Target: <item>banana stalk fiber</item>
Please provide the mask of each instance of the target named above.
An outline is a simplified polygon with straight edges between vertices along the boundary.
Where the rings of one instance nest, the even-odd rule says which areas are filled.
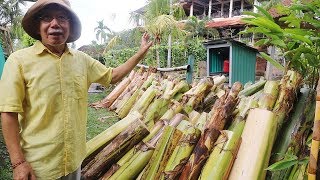
[[[121,103],[117,106],[116,113],[117,113],[119,118],[124,118],[130,111],[130,110],[134,111],[132,107],[135,105],[136,100],[140,99],[144,92],[144,90],[151,86],[156,77],[156,75],[155,73],[151,73],[148,77],[146,81],[143,82],[141,79],[140,83],[144,82],[143,83],[141,86],[141,87],[138,85],[134,86],[130,92],[130,93],[127,94],[125,99],[123,99],[122,103]]]
[[[115,111],[120,119],[121,119],[127,116],[130,111],[136,100],[137,99],[140,97],[141,97],[143,91],[139,88],[135,87],[133,91],[133,93],[129,98],[129,93],[128,96],[128,100],[126,97],[126,103],[124,100],[123,103],[119,104],[118,108]]]
[[[264,179],[266,174],[266,169],[268,165],[273,143],[275,138],[275,132],[274,130],[277,126],[277,121],[275,120],[275,116],[273,112],[267,110],[255,108],[255,109],[250,110],[246,122],[242,135],[242,140],[236,159],[232,168],[229,176],[229,180],[257,179]]]
[[[303,143],[307,139],[306,135],[307,136],[312,128],[315,105],[314,98],[315,100],[315,94],[313,90],[306,88],[302,88],[299,95],[298,100],[293,109],[290,117],[290,121],[286,121],[283,126],[276,140],[272,151],[273,155],[270,161],[272,163],[279,161],[282,159],[283,154],[297,155],[297,157],[305,144]],[[291,170],[291,167],[283,170],[277,171],[273,171],[271,176],[273,180],[279,179],[283,179],[286,177],[288,177]]]
[[[130,114],[125,118],[117,122],[110,127],[93,138],[86,143],[87,151],[86,157],[82,164],[83,168],[88,162],[92,160],[92,158],[96,156],[106,145],[120,133],[126,129],[131,123],[139,119],[142,119],[143,116],[139,113],[137,112],[133,112]]]
[[[319,178],[320,177],[316,177],[318,167],[317,167],[319,151],[320,143],[320,78],[316,89],[316,105],[314,121],[313,135],[312,138],[310,154],[310,160],[308,168],[308,179],[310,180],[314,180]]]
[[[268,110],[272,111],[274,107],[276,101],[279,93],[279,82],[277,81],[267,81],[264,87],[263,93],[259,99],[258,104],[259,104],[259,108]]]
[[[164,171],[161,177],[161,179],[175,179],[179,177],[181,172],[183,168],[187,162],[194,148],[200,137],[201,133],[201,131],[193,126],[192,124],[186,121],[187,126],[186,129],[182,130],[183,134],[172,153],[164,169]]]
[[[172,101],[173,96],[177,93],[181,93],[185,92],[188,88],[188,84],[181,82],[183,83],[178,83],[175,87],[174,82],[170,81],[166,83],[163,84],[166,84],[164,92],[161,96],[153,101],[150,105],[146,111],[145,117],[143,121],[149,126],[147,127],[152,127],[156,121],[158,121],[169,109],[169,105]],[[178,113],[177,111],[175,114]],[[169,117],[172,118],[173,116]]]
[[[96,155],[94,159],[89,162],[82,170],[82,176],[86,179],[100,178],[106,171],[106,170],[110,168],[113,163],[117,161],[127,152],[135,145],[141,141],[149,132],[147,128],[144,123],[140,120],[136,120],[129,125],[127,129],[118,135],[115,139]]]
[[[156,143],[157,143],[161,136],[163,132],[163,127],[154,137],[147,142],[145,143],[141,142],[143,143],[139,147],[135,147],[133,151],[129,151],[128,153],[132,153],[134,155],[126,162],[109,178],[107,178],[111,180],[118,179],[132,179],[137,177],[141,171],[142,171],[149,161],[154,151]],[[175,127],[186,117],[182,114],[178,114],[174,116],[174,118],[170,121],[169,125]],[[122,159],[118,160],[122,162]]]
[[[143,180],[155,179],[159,179],[162,172],[164,168],[165,162],[167,162],[170,155],[175,147],[182,134],[183,133],[179,130],[171,126],[166,126],[162,135],[159,141],[156,146],[153,154],[149,162],[146,167],[144,172],[141,178]]]
[[[157,92],[158,94],[158,89],[155,85],[151,85],[141,96],[131,109],[130,112],[134,111],[138,111],[139,113],[144,114],[146,110],[156,96]]]
[[[236,106],[238,101],[238,94],[242,87],[241,83],[237,82],[233,84],[230,92],[228,94],[217,100],[212,109],[213,112],[211,118],[205,126],[204,132],[201,136],[189,160],[185,166],[181,174],[180,179],[197,179],[199,176],[202,168],[208,158],[213,146],[217,139],[220,134],[220,131],[223,130],[226,123]]]
[[[308,168],[307,164],[295,164],[291,171],[290,176],[287,178],[290,180],[303,180],[307,179],[307,168]]]
[[[120,95],[125,89],[129,84],[131,80],[127,77],[128,78],[124,78],[104,99],[98,102],[94,103],[93,102],[90,106],[97,109],[98,108],[109,108],[112,104]],[[133,72],[134,74],[134,71],[130,71]]]
[[[113,164],[111,168],[103,175],[102,179],[107,179],[111,176],[122,166],[134,155],[136,149],[139,149],[137,148],[132,148],[130,151],[123,156],[121,158],[117,163]],[[140,147],[141,146],[145,143],[152,139],[164,126],[168,124],[168,122],[166,121],[158,121],[155,125],[150,132],[150,134],[141,141],[136,147]]]
[[[115,110],[122,106],[131,96],[136,90],[139,87],[144,83],[147,78],[149,74],[148,72],[143,72],[143,74],[139,73],[136,73],[136,75],[132,80],[128,86],[126,88],[112,104],[109,108],[109,110]]]
[[[299,93],[298,88],[300,87],[302,80],[302,78],[300,74],[294,71],[289,70],[280,81],[280,90],[279,95],[274,107],[273,111],[275,114],[278,122],[277,131],[276,129],[277,134],[285,121],[293,106],[296,99],[296,95]]]
[[[205,97],[209,92],[213,85],[213,83],[206,78],[204,78],[198,83],[199,84],[188,91],[189,92],[184,93],[182,101],[182,104],[184,104],[184,111],[188,114],[200,104],[200,103]]]
[[[206,180],[221,179],[226,180],[228,177],[234,161],[241,141],[241,135],[245,124],[244,120],[238,124],[238,125],[234,130],[233,132],[231,131],[224,130],[219,137],[215,144],[215,146],[207,162],[202,170],[199,180]]]
[[[244,88],[239,94],[240,98],[242,96],[249,96],[254,94],[262,89],[263,89],[264,86],[267,81],[265,80],[261,80],[249,86]]]
[[[206,124],[208,117],[208,113],[204,112],[202,112],[198,120],[195,125],[195,127],[201,131],[203,134],[205,124]]]

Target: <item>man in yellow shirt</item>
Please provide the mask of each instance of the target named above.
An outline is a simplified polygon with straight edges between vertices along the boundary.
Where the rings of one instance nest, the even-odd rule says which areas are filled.
[[[20,50],[12,54],[5,64],[3,75],[1,80],[0,107],[3,133],[12,165],[14,179],[71,179],[79,179],[81,164],[86,154],[86,132],[87,110],[87,90],[92,82],[97,82],[106,86],[119,81],[130,72],[145,55],[152,44],[147,34],[143,35],[140,48],[137,52],[123,64],[115,68],[108,68],[82,52],[68,48],[66,43],[76,41],[81,35],[81,22],[70,6],[68,0],[38,0],[27,12],[22,21],[23,28],[30,36],[38,40],[32,47]]]

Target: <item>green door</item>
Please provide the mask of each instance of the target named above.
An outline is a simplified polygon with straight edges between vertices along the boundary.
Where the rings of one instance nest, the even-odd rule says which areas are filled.
[[[240,45],[236,43],[233,43],[232,46],[232,68],[231,66],[232,71],[231,84],[232,84],[237,81],[241,82],[243,84],[250,82],[254,83],[255,82],[255,78],[256,58],[256,51],[252,50],[252,49],[245,46]]]
[[[5,61],[4,52],[3,52],[1,44],[0,45],[0,79],[1,79],[2,74]]]

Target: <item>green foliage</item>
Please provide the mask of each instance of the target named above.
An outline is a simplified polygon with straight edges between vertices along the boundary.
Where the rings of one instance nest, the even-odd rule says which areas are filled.
[[[2,128],[0,125],[0,168],[0,180],[3,180],[12,179],[12,171],[10,165],[10,161],[9,157],[5,144],[2,132]],[[0,121],[1,123],[1,119],[0,117]]]
[[[310,77],[309,74],[313,74],[317,76],[320,65],[320,58],[319,54],[320,50],[320,33],[319,29],[320,25],[318,18],[320,14],[318,9],[320,8],[320,3],[316,1],[313,1],[307,4],[304,4],[299,1],[294,1],[295,3],[289,7],[281,5],[277,6],[278,12],[282,12],[283,16],[277,21],[272,18],[268,11],[261,7],[257,7],[260,13],[247,12],[245,13],[254,17],[242,19],[243,21],[250,25],[246,30],[241,32],[243,34],[252,33],[259,34],[263,34],[263,36],[260,40],[256,42],[256,46],[274,46],[281,50],[281,55],[290,63],[287,63],[289,69],[293,69],[299,72],[305,77]],[[306,79],[307,82],[311,82],[312,87],[318,79],[313,76],[311,81]],[[271,60],[270,56],[267,60]]]
[[[33,44],[37,41],[28,35],[29,34],[24,33],[22,37],[22,45],[25,47],[29,47],[33,45]]]
[[[287,169],[292,167],[297,164],[308,164],[309,160],[309,158],[307,157],[303,159],[299,160],[297,156],[293,155],[285,154],[285,158],[284,159],[273,164],[268,167],[267,170],[273,171],[277,171]]]
[[[206,23],[210,20],[203,19],[205,20],[200,20],[196,17],[194,16],[192,16],[188,18],[185,24],[185,25],[184,29],[188,32],[186,40],[188,41],[192,40],[191,41],[195,38],[205,39],[209,39],[214,37],[218,37],[219,35],[218,31],[215,29],[211,28],[207,28],[205,27]]]
[[[206,49],[203,45],[201,40],[195,38],[191,43],[191,41],[186,44],[183,42],[175,42],[172,46],[172,67],[182,66],[187,64],[188,56],[190,55],[194,55],[196,60],[195,65],[199,61],[206,60]],[[129,59],[137,51],[137,47],[135,48],[128,48],[117,50],[112,50],[108,51],[105,55],[106,63],[105,61],[106,66],[115,67],[123,63]],[[146,57],[141,63],[145,65],[156,67],[157,66],[156,61],[156,47],[151,47]],[[161,67],[167,67],[167,53],[168,45],[164,44],[160,46],[159,45],[158,49],[160,53],[160,63]]]
[[[112,125],[119,120],[115,113],[107,110],[106,108],[99,109],[95,109],[89,106],[88,111],[87,130],[87,141],[91,139]],[[88,96],[88,103],[91,103],[99,101],[103,99],[106,95],[106,94],[110,93],[111,89],[107,89],[107,91],[103,93],[90,93]]]

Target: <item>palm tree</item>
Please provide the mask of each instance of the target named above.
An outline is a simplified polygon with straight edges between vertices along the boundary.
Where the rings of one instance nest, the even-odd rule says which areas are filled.
[[[94,30],[96,33],[96,39],[99,40],[100,40],[100,44],[101,44],[106,41],[107,37],[107,33],[104,31],[106,30],[110,32],[110,33],[112,32],[106,25],[105,26],[103,21],[105,20],[100,20],[102,21],[97,21],[98,25],[98,26],[94,28]]]
[[[155,38],[156,55],[157,61],[157,66],[160,67],[160,56],[159,47],[163,39],[167,40],[170,33],[171,33],[173,38],[179,37],[179,39],[183,37],[184,31],[179,28],[179,22],[175,19],[181,20],[185,15],[182,7],[178,6],[174,6],[172,9],[172,13],[170,13],[170,5],[168,0],[149,0],[148,4],[145,10],[145,14],[141,16],[145,23],[145,30]],[[174,2],[178,2],[177,0]]]
[[[184,29],[189,32],[188,33],[186,40],[189,40],[194,38],[201,39],[210,39],[210,38],[219,36],[219,32],[215,29],[211,28],[206,28],[205,26],[207,22],[207,20],[200,20],[197,18],[193,16],[192,16],[190,17],[189,17],[185,24]]]

